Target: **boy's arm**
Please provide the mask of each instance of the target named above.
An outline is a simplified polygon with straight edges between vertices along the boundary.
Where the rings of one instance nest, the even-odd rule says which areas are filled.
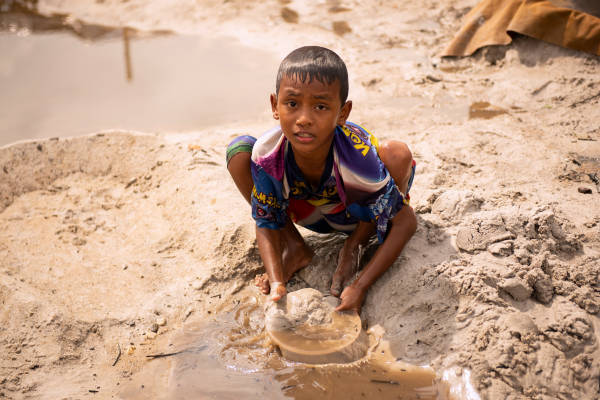
[[[360,220],[356,228],[345,241],[344,246],[348,246],[350,248],[356,248],[360,245],[365,245],[373,234],[375,228],[375,224],[371,222],[367,222]]]
[[[336,309],[336,311],[349,310],[355,310],[359,312],[367,291],[372,284],[389,268],[398,257],[406,244],[413,235],[417,227],[416,215],[410,206],[406,205],[391,219],[391,226],[387,235],[384,241],[379,247],[374,256],[361,272],[355,281],[350,285],[344,289],[340,297],[342,302]]]
[[[331,294],[338,297],[341,295],[345,282],[350,278],[349,273],[354,273],[358,267],[358,253],[360,245],[365,245],[373,234],[375,230],[375,223],[360,220],[356,228],[344,242],[343,246],[339,253],[337,267],[332,279],[331,290]]]
[[[282,264],[281,229],[275,229],[263,228],[256,226],[256,236],[258,248],[268,276],[271,289],[271,299],[277,301],[286,294],[286,290],[284,282]]]

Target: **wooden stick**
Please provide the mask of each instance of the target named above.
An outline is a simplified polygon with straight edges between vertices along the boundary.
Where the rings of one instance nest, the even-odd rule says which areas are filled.
[[[118,348],[118,353],[115,360],[114,361],[112,365],[113,366],[115,366],[119,360],[121,355],[122,354],[121,349],[119,344],[117,344]]]

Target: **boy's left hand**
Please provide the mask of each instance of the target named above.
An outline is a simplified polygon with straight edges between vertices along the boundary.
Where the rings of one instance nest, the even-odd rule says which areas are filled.
[[[345,288],[340,296],[341,302],[339,306],[335,309],[336,311],[353,310],[360,314],[361,307],[363,302],[366,295],[366,291],[351,285]]]

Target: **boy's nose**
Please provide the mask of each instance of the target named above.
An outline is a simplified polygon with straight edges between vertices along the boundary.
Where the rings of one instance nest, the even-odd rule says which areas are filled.
[[[311,118],[308,110],[301,110],[301,111],[298,116],[296,122],[297,125],[303,127],[309,126],[311,123]]]

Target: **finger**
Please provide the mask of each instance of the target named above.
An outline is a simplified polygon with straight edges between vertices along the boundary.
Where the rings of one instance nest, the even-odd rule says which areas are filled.
[[[343,311],[348,309],[348,301],[347,301],[343,298],[342,298],[340,303],[335,309],[335,311]]]
[[[350,304],[344,303],[344,302],[341,304],[336,308],[335,307],[335,311],[356,311],[356,307]]]
[[[263,279],[260,280],[259,285],[260,288],[263,294],[269,294],[271,290],[270,284],[268,280],[263,278]]]
[[[356,305],[353,305],[341,303],[336,309],[335,307],[335,311],[341,312],[342,311],[354,311],[360,314],[360,307]]]

